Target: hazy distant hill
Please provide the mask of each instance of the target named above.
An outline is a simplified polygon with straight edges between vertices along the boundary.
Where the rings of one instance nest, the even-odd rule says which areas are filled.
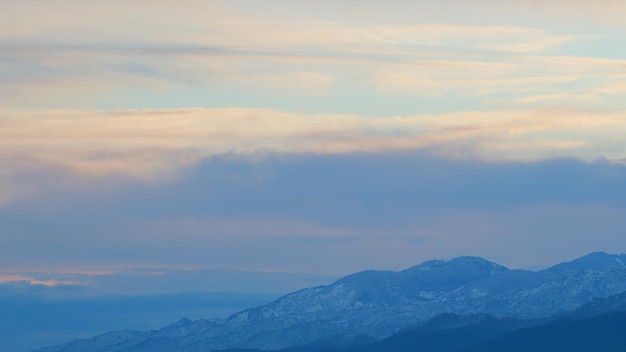
[[[549,317],[558,312],[572,310],[597,297],[605,297],[626,291],[626,255],[593,254],[537,272],[509,269],[478,257],[461,257],[448,261],[430,261],[400,272],[382,271],[366,271],[347,276],[328,286],[314,287],[289,294],[267,305],[246,310],[219,321],[182,321],[157,331],[145,332],[115,332],[42,350],[47,352],[98,351],[204,351],[233,348],[279,349],[344,336],[366,335],[379,339],[392,335],[400,330],[443,313],[463,315],[489,314],[497,318],[535,319]]]

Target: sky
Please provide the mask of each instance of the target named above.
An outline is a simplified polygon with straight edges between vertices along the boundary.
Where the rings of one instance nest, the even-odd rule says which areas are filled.
[[[106,292],[137,293],[139,281],[153,293],[179,290],[287,292],[365,269],[401,270],[431,259],[447,259],[462,255],[481,256],[512,268],[540,268],[596,251],[626,253],[626,28],[626,4],[621,0],[402,1],[186,0],[174,1],[0,0],[0,283],[24,282],[36,285],[90,285]]]

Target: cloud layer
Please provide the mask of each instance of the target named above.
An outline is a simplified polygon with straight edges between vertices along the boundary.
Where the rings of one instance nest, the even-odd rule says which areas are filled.
[[[43,268],[103,270],[145,267],[226,268],[339,274],[372,267],[399,269],[427,259],[457,255],[501,256],[503,265],[520,266],[555,263],[595,250],[624,251],[624,178],[626,101],[625,8],[619,0],[603,0],[592,5],[579,1],[416,1],[394,0],[382,5],[376,1],[195,1],[111,1],[4,1],[0,5],[0,263],[6,268],[1,280],[64,280],[54,276],[43,279],[18,272]]]
[[[473,161],[448,161],[417,154],[392,152],[387,154],[275,155],[256,160],[234,155],[213,158],[185,171],[179,178],[168,183],[156,185],[104,178],[79,186],[60,173],[37,197],[26,197],[5,205],[0,213],[0,230],[4,235],[0,260],[5,270],[12,272],[47,268],[52,271],[134,268],[233,268],[241,270],[312,272],[340,275],[368,268],[403,269],[426,259],[466,254],[499,257],[500,262],[512,267],[551,264],[597,250],[610,250],[626,246],[621,235],[626,194],[622,180],[626,173],[624,166],[604,161],[589,163],[568,159],[538,162],[480,163]],[[50,177],[51,172],[30,177]]]
[[[268,153],[307,154],[385,153],[394,151],[429,150],[445,157],[499,161],[510,160],[537,160],[548,157],[574,156],[590,160],[605,156],[614,159],[626,158],[621,146],[626,129],[626,114],[619,112],[585,112],[551,109],[529,111],[461,112],[432,115],[401,116],[383,118],[353,115],[299,114],[257,109],[196,109],[84,112],[63,111],[44,113],[23,113],[2,119],[3,128],[0,132],[0,149],[5,155],[4,180],[30,165],[37,164],[69,168],[75,172],[96,175],[119,174],[153,180],[174,174],[181,169],[205,159],[225,154],[247,155],[259,158]]]

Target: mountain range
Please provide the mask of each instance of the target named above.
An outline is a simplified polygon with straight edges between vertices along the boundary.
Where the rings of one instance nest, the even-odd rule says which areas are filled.
[[[425,322],[416,325],[386,339],[362,346],[353,346],[340,350],[344,352],[404,352],[415,351],[417,345],[422,350],[433,352],[489,352],[506,351],[513,352],[540,351],[551,352],[604,351],[624,351],[626,344],[626,292],[606,298],[597,299],[573,311],[559,314],[549,319],[535,320],[523,320],[511,318],[497,318],[487,315],[464,316],[451,314],[443,314]]]
[[[221,320],[181,320],[162,329],[145,332],[128,330],[107,333],[90,339],[78,340],[62,345],[41,349],[37,352],[99,351],[104,352],[178,351],[193,352],[232,349],[251,349],[274,350],[293,348],[297,346],[315,346],[319,350],[326,348],[339,349],[355,345],[370,346],[372,342],[383,343],[385,339],[400,336],[416,324],[436,324],[449,319],[448,324],[456,323],[459,329],[478,328],[472,324],[491,324],[495,330],[483,329],[484,341],[475,341],[474,345],[534,326],[564,312],[575,311],[583,317],[577,320],[593,319],[593,314],[575,310],[596,299],[609,297],[626,291],[626,255],[614,255],[598,252],[539,271],[512,270],[479,257],[459,257],[448,261],[438,260],[429,261],[402,271],[364,271],[347,276],[330,285],[304,289],[284,296],[266,305],[248,309]],[[431,331],[449,333],[449,328]],[[593,313],[594,307],[586,309]]]

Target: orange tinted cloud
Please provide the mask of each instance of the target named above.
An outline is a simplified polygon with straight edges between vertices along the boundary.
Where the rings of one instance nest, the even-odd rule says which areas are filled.
[[[387,118],[353,115],[325,114],[301,114],[259,109],[196,109],[103,111],[95,112],[64,111],[16,114],[2,120],[3,127],[0,131],[0,152],[15,159],[67,167],[83,173],[99,175],[117,173],[148,179],[161,177],[180,168],[213,156],[228,153],[255,155],[267,153],[312,153],[317,154],[367,152],[384,152],[396,150],[434,149],[444,156],[461,157],[453,152],[454,146],[462,145],[468,154],[480,159],[507,160],[513,159],[536,160],[548,156],[571,155],[585,159],[604,157],[621,159],[626,156],[617,151],[626,128],[626,115],[621,112],[585,112],[555,109],[528,111],[465,112],[391,117]],[[2,172],[10,174],[11,164]]]

